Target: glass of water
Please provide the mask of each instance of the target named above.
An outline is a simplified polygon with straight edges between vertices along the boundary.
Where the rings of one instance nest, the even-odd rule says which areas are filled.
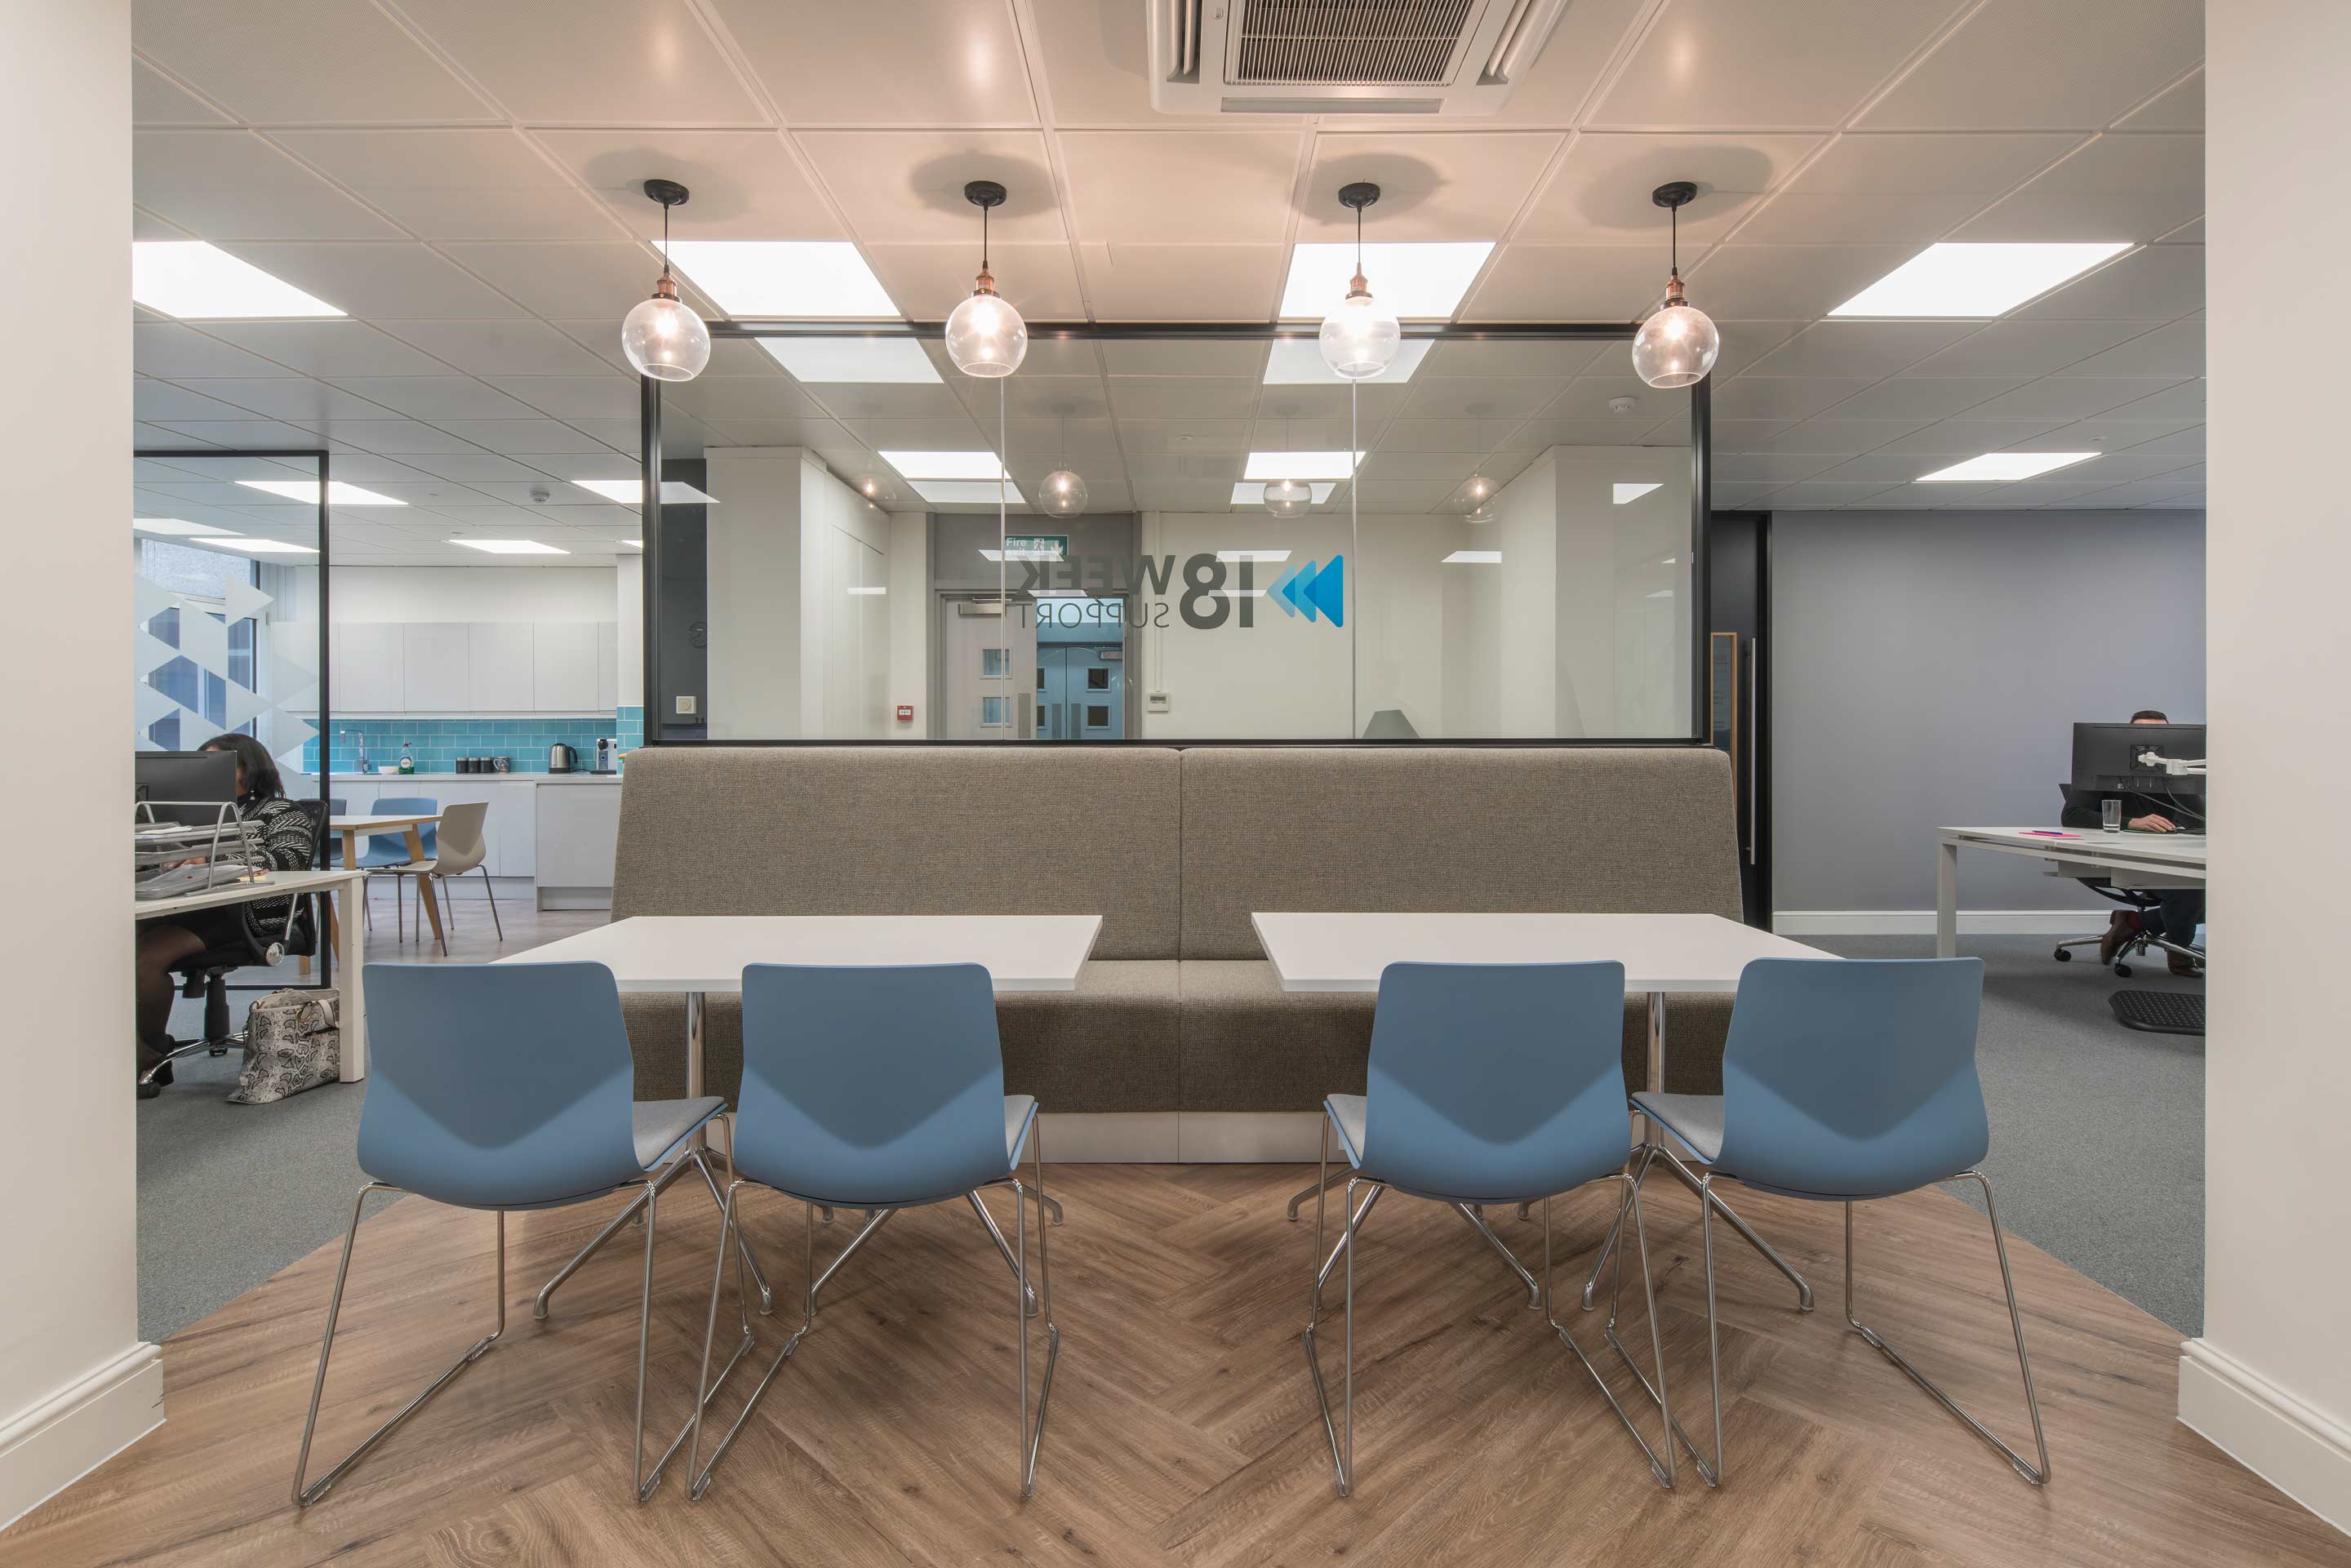
[[[2104,831],[2109,832],[2118,832],[2123,830],[2122,803],[2119,799],[2109,797],[2102,801],[2102,823]]]

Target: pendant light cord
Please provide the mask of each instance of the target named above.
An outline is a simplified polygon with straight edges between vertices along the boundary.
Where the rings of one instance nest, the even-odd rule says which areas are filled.
[[[669,251],[670,244],[670,217],[671,206],[666,203],[663,203],[664,225],[663,243],[664,274],[664,278],[672,277]]]
[[[989,270],[988,250],[989,221],[990,208],[984,204],[981,208],[983,218],[983,246],[982,272]]]
[[[1677,230],[1678,203],[1669,210],[1669,241],[1670,272],[1673,277],[1678,277]]]
[[[1010,621],[1008,600],[1008,555],[1007,482],[1006,466],[1002,454],[1006,444],[1006,377],[996,378],[999,394],[998,488],[999,514],[998,567],[999,576],[999,640],[1001,647],[1001,674],[1003,682],[1002,719],[1008,737],[1018,737],[1011,707]]]

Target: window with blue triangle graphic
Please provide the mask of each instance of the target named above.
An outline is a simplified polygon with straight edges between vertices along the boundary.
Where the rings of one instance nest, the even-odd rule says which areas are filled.
[[[1334,626],[1344,626],[1344,577],[1343,556],[1335,556],[1326,564],[1320,565],[1311,559],[1301,564],[1289,567],[1267,590],[1267,598],[1280,604],[1285,615],[1293,617],[1302,612],[1310,622],[1325,617]]]

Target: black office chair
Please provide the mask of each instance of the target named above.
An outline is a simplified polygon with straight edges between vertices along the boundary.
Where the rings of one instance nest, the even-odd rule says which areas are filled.
[[[2206,955],[2192,947],[2145,931],[2143,917],[2160,904],[2158,895],[2142,890],[2117,888],[2106,878],[2077,878],[2089,890],[2142,917],[2141,929],[2118,948],[2111,968],[2117,977],[2128,979],[2133,974],[2130,960],[2145,956],[2150,947],[2193,960],[2200,970]],[[2053,946],[2053,958],[2060,963],[2072,961],[2072,948],[2100,946],[2105,939],[2103,935],[2062,940]],[[2059,785],[2068,807],[2074,803],[2074,792],[2069,785]]]
[[[174,1060],[201,1051],[218,1058],[244,1040],[243,1031],[233,1030],[226,977],[230,970],[250,966],[274,966],[288,956],[314,956],[319,951],[318,894],[293,897],[281,930],[257,940],[248,928],[239,942],[204,950],[174,965],[172,971],[181,979],[183,998],[205,1000],[203,1039],[175,1046],[141,1075],[141,1083],[152,1082]],[[314,828],[311,864],[314,869],[323,864],[327,836],[328,809],[317,800],[295,800],[294,804],[310,819]]]

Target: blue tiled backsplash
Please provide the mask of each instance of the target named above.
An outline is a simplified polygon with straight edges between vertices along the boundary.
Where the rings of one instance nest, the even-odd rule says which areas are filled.
[[[617,737],[623,754],[643,746],[644,726],[644,710],[643,706],[623,705],[617,708]]]
[[[335,773],[357,772],[360,741],[380,773],[395,771],[404,744],[410,747],[419,772],[453,773],[459,757],[509,757],[515,773],[545,773],[549,747],[560,741],[577,749],[581,768],[593,767],[596,741],[606,737],[618,737],[624,750],[635,745],[627,718],[636,716],[635,733],[642,733],[642,708],[622,708],[621,720],[456,717],[336,721],[330,763]],[[304,768],[316,771],[316,738],[304,747]]]

